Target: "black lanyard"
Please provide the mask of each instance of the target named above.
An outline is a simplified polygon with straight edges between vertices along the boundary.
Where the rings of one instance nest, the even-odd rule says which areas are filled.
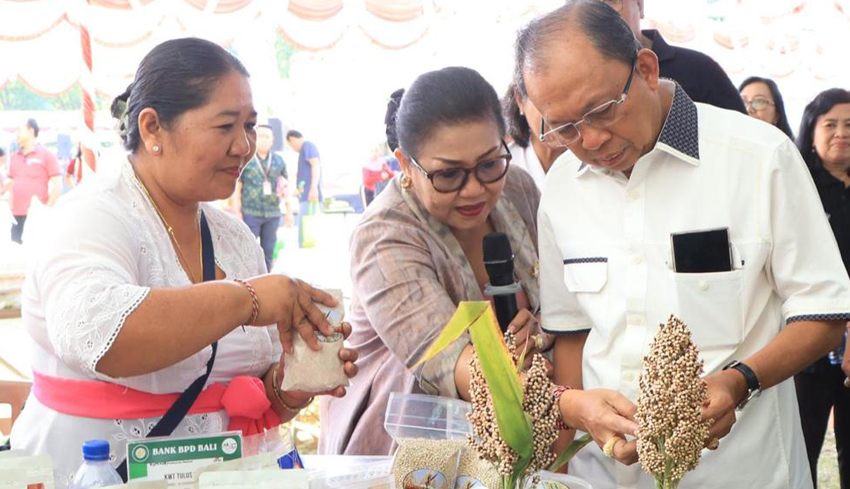
[[[272,153],[270,152],[267,156],[267,167],[264,167],[259,156],[255,156],[255,160],[258,166],[265,181],[270,181],[269,177],[271,172],[272,166]]]
[[[183,420],[205,386],[213,368],[217,350],[217,341],[211,344],[212,353],[208,362],[206,372],[192,383],[180,396],[148,434],[146,438],[171,435],[179,424]],[[203,281],[212,281],[216,279],[213,243],[209,226],[203,212],[200,213],[200,222],[202,246],[203,276]],[[127,462],[126,457],[116,470],[117,470],[123,481],[127,483]]]

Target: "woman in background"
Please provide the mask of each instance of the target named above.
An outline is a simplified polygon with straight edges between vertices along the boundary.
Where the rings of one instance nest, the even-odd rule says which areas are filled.
[[[555,161],[566,149],[562,148],[552,148],[542,143],[539,138],[539,128],[542,117],[540,113],[529,100],[523,88],[512,83],[503,97],[502,102],[504,115],[507,120],[508,128],[508,133],[512,141],[508,145],[512,157],[511,164],[523,169],[531,175],[538,189],[542,191],[546,173]]]
[[[834,88],[820,93],[805,109],[798,135],[797,145],[811,172],[833,231],[845,266],[850,274],[850,91]],[[803,430],[814,483],[817,487],[817,465],[831,412],[833,416],[841,485],[842,489],[850,489],[850,389],[846,384],[850,369],[850,351],[845,333],[845,345],[840,349],[819,360],[795,376],[795,380]]]
[[[749,115],[764,121],[778,128],[793,140],[794,136],[787,118],[782,96],[775,82],[770,79],[753,76],[748,78],[738,87]]]

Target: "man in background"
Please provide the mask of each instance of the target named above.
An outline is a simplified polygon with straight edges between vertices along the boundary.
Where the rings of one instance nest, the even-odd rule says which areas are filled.
[[[241,212],[243,220],[255,236],[259,238],[264,253],[267,270],[272,271],[274,249],[277,242],[277,232],[280,226],[281,211],[279,190],[284,187],[277,185],[281,179],[286,182],[288,178],[285,163],[281,156],[271,151],[274,143],[274,135],[272,127],[268,125],[260,125],[256,127],[257,135],[257,149],[256,154],[245,168],[240,177],[235,194],[235,209]],[[287,214],[292,214],[286,202]]]
[[[703,53],[689,49],[668,45],[657,30],[651,29],[641,30],[640,23],[644,16],[644,0],[598,0],[610,6],[617,11],[632,31],[642,46],[653,51],[657,55],[661,77],[675,80],[693,101],[705,103],[718,107],[738,111],[746,115],[747,111],[738,91],[722,68],[710,57]]]
[[[11,156],[10,168],[8,176],[11,181],[11,208],[15,221],[11,229],[11,237],[14,242],[22,243],[22,236],[32,197],[36,196],[40,201],[48,206],[52,206],[58,198],[61,192],[61,171],[55,156],[37,142],[39,127],[35,119],[28,119],[24,125],[18,130],[17,139],[19,150]]]
[[[321,185],[321,164],[318,150],[315,144],[309,141],[305,141],[303,136],[299,131],[291,130],[286,133],[286,140],[288,144],[294,151],[299,153],[298,165],[296,179],[297,191],[299,195],[299,230],[301,218],[308,213],[311,204],[320,203],[323,199]]]

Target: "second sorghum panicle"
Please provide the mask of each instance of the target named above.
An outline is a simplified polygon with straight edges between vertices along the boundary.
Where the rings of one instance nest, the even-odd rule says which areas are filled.
[[[643,362],[643,370],[639,382],[640,395],[637,404],[637,448],[640,462],[644,470],[656,479],[656,487],[664,489],[674,489],[685,474],[698,464],[704,443],[707,438],[710,423],[701,419],[701,407],[707,395],[706,384],[702,378],[703,364],[686,325],[672,314],[666,324],[662,324]]]

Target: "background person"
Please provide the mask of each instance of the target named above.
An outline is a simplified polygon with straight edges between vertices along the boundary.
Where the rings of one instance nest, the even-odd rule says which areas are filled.
[[[12,155],[8,176],[11,181],[12,199],[11,197],[12,211],[15,221],[11,229],[11,238],[13,242],[21,243],[27,216],[29,212],[32,198],[36,197],[45,205],[52,206],[61,194],[61,172],[56,158],[49,150],[38,144],[39,127],[36,119],[28,119],[24,125],[20,127],[17,133],[17,141],[20,149]]]
[[[552,148],[539,141],[539,127],[540,113],[528,99],[523,86],[512,82],[502,99],[503,110],[508,126],[508,131],[511,141],[508,146],[512,156],[512,165],[523,169],[531,175],[538,189],[542,191],[544,181],[547,173],[556,159],[564,152],[564,148]]]
[[[680,85],[692,100],[743,113],[747,113],[740,96],[734,85],[720,65],[706,54],[697,51],[668,44],[657,30],[651,29],[641,30],[640,22],[644,17],[644,0],[596,0],[606,3],[620,14],[642,46],[653,51],[658,59],[660,77],[673,79]]]
[[[776,83],[771,79],[753,76],[746,79],[739,87],[742,99],[750,116],[757,118],[777,127],[794,141],[794,136],[787,118],[783,99]]]
[[[809,168],[839,248],[846,272],[850,272],[850,167],[850,92],[844,89],[834,88],[820,93],[805,108],[797,141],[798,147]],[[801,420],[813,482],[817,486],[817,465],[831,413],[833,420],[838,459],[841,487],[850,489],[850,404],[850,390],[843,384],[848,375],[842,369],[842,358],[850,358],[846,350],[842,348],[818,360],[795,376]]]
[[[263,250],[267,270],[272,270],[274,249],[277,242],[277,233],[280,226],[281,214],[279,189],[284,190],[279,185],[281,180],[287,181],[287,172],[285,163],[281,156],[273,152],[274,136],[273,129],[267,125],[258,125],[256,129],[257,139],[257,150],[255,155],[241,173],[234,197],[234,206],[236,211],[241,213],[243,220],[255,236],[260,239],[260,243]],[[287,214],[291,213],[287,200],[286,204]]]

